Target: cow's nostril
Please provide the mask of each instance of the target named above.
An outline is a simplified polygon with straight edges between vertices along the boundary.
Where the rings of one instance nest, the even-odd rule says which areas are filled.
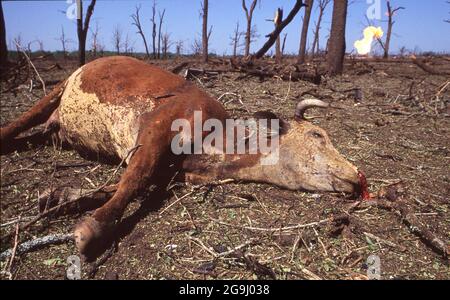
[[[363,200],[369,200],[370,198],[370,193],[369,195],[367,180],[365,175],[362,171],[358,170],[358,174],[359,182],[358,186],[359,192],[356,188],[355,191],[360,195]]]

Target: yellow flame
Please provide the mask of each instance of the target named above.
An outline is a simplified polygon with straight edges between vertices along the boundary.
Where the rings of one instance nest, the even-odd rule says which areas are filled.
[[[383,35],[383,30],[379,27],[370,26],[366,28],[365,28],[363,33],[365,37],[361,40],[357,40],[354,44],[354,48],[355,47],[358,53],[358,54],[363,55],[370,53],[372,44],[374,38],[381,38]]]

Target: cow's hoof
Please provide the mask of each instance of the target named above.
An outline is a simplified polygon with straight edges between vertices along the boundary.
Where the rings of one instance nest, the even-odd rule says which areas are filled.
[[[95,251],[95,249],[100,243],[103,237],[105,237],[107,233],[111,229],[111,225],[104,223],[99,222],[91,217],[86,217],[81,223],[77,225],[74,231],[74,236],[75,242],[80,254],[85,255],[92,251]]]

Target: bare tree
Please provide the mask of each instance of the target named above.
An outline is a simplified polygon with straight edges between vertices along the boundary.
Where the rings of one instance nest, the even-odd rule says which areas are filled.
[[[233,46],[233,57],[236,58],[237,54],[238,47],[240,46],[240,40],[243,35],[243,32],[241,32],[239,26],[239,22],[237,22],[236,25],[235,29],[232,36],[230,37],[231,43],[232,48]]]
[[[134,52],[134,42],[132,42],[130,41],[129,34],[127,33],[124,40],[123,45],[123,49],[125,54],[130,54]]]
[[[319,14],[316,24],[315,22],[314,38],[312,46],[312,56],[319,52],[320,48],[319,45],[319,41],[321,25],[322,19],[326,8],[331,1],[332,0],[319,0],[318,5],[319,10]]]
[[[160,11],[159,14],[159,21],[158,38],[158,50],[157,48],[158,56],[157,54],[159,60],[161,57],[161,51],[162,33],[162,25],[164,21],[165,12],[165,8],[162,13]]]
[[[72,42],[72,40],[68,39],[65,34],[63,25],[62,27],[61,25],[61,33],[59,37],[56,40],[60,41],[61,43],[63,55],[63,58],[66,59],[67,57],[67,48],[68,44]]]
[[[248,9],[246,4],[246,0],[242,0],[242,6],[246,16],[247,22],[247,28],[245,38],[245,50],[244,54],[245,56],[249,56],[250,52],[250,46],[252,42],[252,23],[253,13],[256,7],[258,0],[253,0],[253,1],[250,7],[250,10]]]
[[[37,42],[39,46],[39,50],[40,52],[44,52],[45,51],[44,48],[44,42],[42,40],[38,39],[37,38]]]
[[[95,29],[91,29],[91,49],[93,57],[97,57],[97,56],[100,51],[101,46],[99,40],[99,32],[100,30],[99,25],[97,20],[95,27],[93,28]]]
[[[162,35],[162,49],[163,59],[167,59],[170,48],[171,47],[173,43],[170,40],[170,33],[167,33],[167,32]]]
[[[78,12],[77,17],[77,30],[79,46],[79,65],[81,66],[85,64],[85,60],[86,40],[89,27],[89,23],[94,10],[95,5],[97,0],[92,0],[87,10],[86,16],[84,20],[84,25],[83,22],[83,9],[82,0],[77,0],[77,8]]]
[[[133,20],[133,21],[132,25],[136,26],[137,30],[137,32],[142,38],[145,48],[146,53],[146,57],[149,58],[150,56],[146,39],[145,35],[143,31],[140,19],[140,11],[141,7],[140,5],[135,7],[135,13],[131,15],[131,17]]]
[[[384,45],[384,56],[383,56],[385,59],[389,57],[389,52],[391,39],[393,24],[394,26],[395,21],[393,21],[393,17],[396,12],[402,9],[406,9],[404,7],[400,7],[392,8],[389,0],[387,1],[387,5],[388,13],[387,11],[388,19],[388,28]]]
[[[191,51],[193,55],[197,57],[198,56],[202,53],[202,44],[201,40],[197,39],[195,39],[191,45]]]
[[[122,31],[119,25],[116,25],[114,28],[112,40],[114,47],[116,51],[116,54],[120,54],[121,49],[122,45]]]
[[[208,60],[208,46],[209,42],[208,25],[208,0],[203,0],[202,9],[202,20],[203,18],[202,26],[202,58],[203,62],[207,62]]]
[[[306,4],[305,15],[303,21],[302,29],[301,34],[300,44],[298,58],[298,62],[299,64],[303,64],[305,62],[306,58],[306,51],[307,37],[309,26],[312,8],[313,8],[314,0],[306,0]]]
[[[286,34],[285,32],[282,44],[281,53],[283,57],[285,53],[285,48],[287,36],[287,32]]]
[[[346,46],[345,39],[346,26],[347,10],[348,0],[334,0],[333,7],[333,12],[331,29],[330,36],[328,43],[327,64],[328,74],[333,75],[342,74],[343,70],[343,66]]]
[[[2,67],[6,65],[8,57],[7,43],[6,40],[6,30],[2,5],[2,1],[0,0],[0,64]]]
[[[151,18],[152,26],[152,42],[153,54],[153,58],[155,59],[157,58],[156,47],[157,26],[156,19],[156,0],[154,0],[152,8],[152,20]]]
[[[176,46],[176,56],[181,56],[183,51],[184,45],[184,41],[182,40],[178,40],[176,43],[175,48]]]
[[[250,57],[250,59],[257,59],[263,57],[267,51],[271,48],[276,41],[283,29],[292,21],[299,11],[304,5],[302,0],[296,0],[296,2],[294,6],[284,21],[283,19],[280,24],[276,27],[274,31],[266,36],[268,39],[261,49],[258,50],[255,54]]]

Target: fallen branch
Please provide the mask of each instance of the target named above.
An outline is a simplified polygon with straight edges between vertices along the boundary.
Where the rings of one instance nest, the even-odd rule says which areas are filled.
[[[38,248],[49,245],[62,243],[73,240],[73,234],[57,234],[55,235],[50,235],[40,238],[25,242],[21,244],[16,247],[15,252],[18,256],[19,255],[26,253]],[[8,249],[0,254],[0,261],[13,255],[15,249]]]
[[[418,58],[413,55],[411,58],[413,63],[426,72],[427,72],[433,75],[449,76],[450,74],[449,72],[445,72],[443,71],[437,70],[425,64],[425,63],[423,60]]]
[[[180,73],[182,69],[183,69],[189,65],[189,62],[183,62],[170,69],[169,70],[171,73],[178,74]]]
[[[414,213],[410,212],[410,211],[407,207],[405,202],[401,201],[395,202],[390,202],[386,200],[380,199],[370,200],[361,202],[353,209],[362,209],[374,206],[386,210],[390,211],[396,214],[412,233],[419,237],[424,243],[437,253],[448,259],[450,252],[450,245],[447,245],[439,238],[426,227],[427,226],[422,225]]]
[[[302,7],[305,6],[305,5],[302,0],[297,0],[294,6],[286,18],[286,19],[278,23],[275,28],[273,32],[267,35],[268,39],[261,49],[257,51],[254,55],[250,56],[250,60],[257,59],[258,59],[264,56],[267,51],[271,48],[284,28],[292,21]]]
[[[19,49],[24,56],[27,60],[30,65],[31,65],[35,72],[42,85],[43,91],[44,91],[44,95],[47,95],[46,91],[46,87],[45,83],[34,65],[31,60],[26,53],[22,48],[16,41],[15,43],[18,49]]]
[[[328,222],[332,220],[333,220],[333,218],[329,218],[316,222],[314,222],[306,224],[300,224],[291,226],[274,228],[263,228],[259,227],[241,226],[239,225],[226,223],[219,220],[213,219],[211,217],[211,220],[221,225],[232,227],[245,229],[253,231],[279,232],[291,230],[317,226]]]

